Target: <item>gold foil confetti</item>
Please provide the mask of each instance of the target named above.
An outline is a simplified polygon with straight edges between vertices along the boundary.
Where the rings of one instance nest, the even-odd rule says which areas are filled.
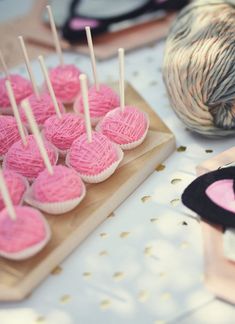
[[[184,249],[188,248],[190,246],[189,242],[185,241],[183,241],[180,245],[181,248]]]
[[[165,301],[169,300],[171,298],[171,294],[167,292],[165,292],[161,295],[161,299]]]
[[[151,200],[151,196],[149,195],[145,195],[147,196],[143,196],[141,199],[142,202],[144,203],[150,200]]]
[[[180,146],[177,148],[177,152],[185,152],[187,148],[186,146]]]
[[[166,273],[165,272],[161,272],[157,275],[159,275],[160,278],[161,276],[161,278],[166,276]]]
[[[177,184],[183,180],[179,178],[175,178],[171,180],[171,184],[175,185],[176,184]]]
[[[88,278],[89,278],[93,275],[89,272],[84,272],[83,275],[83,277]]]
[[[109,253],[105,250],[104,250],[100,252],[99,255],[100,256],[107,256],[108,254]]]
[[[164,164],[160,164],[154,169],[158,172],[163,171],[165,169],[165,165]]]
[[[64,304],[68,303],[71,299],[71,296],[67,294],[63,295],[60,299],[60,301],[63,305]]]
[[[113,279],[117,281],[119,281],[123,279],[125,275],[124,274],[123,272],[115,272],[113,275]]]
[[[177,198],[177,199],[170,200],[172,201],[170,202],[173,207],[174,205],[174,207],[178,205],[179,205],[180,201],[181,200]]]
[[[110,213],[107,217],[108,218],[114,217],[115,215],[115,213],[114,212]]]
[[[40,316],[36,318],[35,322],[37,323],[41,323],[45,322],[45,318],[46,319],[44,316]]]
[[[57,266],[51,271],[51,275],[59,275],[62,271],[62,270],[61,266]]]
[[[150,221],[151,223],[155,223],[158,222],[158,218],[151,218]]]
[[[138,295],[138,300],[143,303],[147,301],[149,297],[149,294],[147,290],[141,290]]]
[[[208,153],[213,153],[213,150],[211,149],[206,149],[205,152]]]
[[[107,233],[103,232],[101,233],[100,234],[101,239],[102,238],[105,238],[109,235]]]
[[[130,232],[122,232],[121,234],[120,232],[120,237],[123,238],[125,238],[129,236],[130,234]]]
[[[100,302],[100,308],[103,309],[108,309],[109,308],[111,304],[111,300],[107,299],[103,300]]]
[[[147,246],[144,250],[144,254],[147,256],[151,256],[153,251],[153,247],[149,246]]]

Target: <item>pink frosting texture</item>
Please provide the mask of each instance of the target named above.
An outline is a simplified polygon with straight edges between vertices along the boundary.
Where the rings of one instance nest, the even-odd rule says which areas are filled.
[[[79,77],[81,73],[81,72],[75,65],[71,64],[67,64],[63,66],[60,65],[52,69],[50,69],[49,74],[50,79],[57,98],[58,98],[64,103],[70,103],[74,101],[77,96],[80,92],[80,84]]]
[[[108,138],[101,134],[93,131],[92,136],[92,141],[90,144],[87,140],[87,135],[85,134],[81,135],[78,139],[74,141],[69,152],[68,162],[70,166],[80,173],[86,175],[96,175],[100,173],[106,169],[112,164],[118,160],[118,156],[117,151],[114,145]]]
[[[52,116],[46,120],[43,131],[45,138],[53,144],[58,149],[63,151],[68,150],[71,146],[74,140],[78,138],[82,134],[86,131],[85,125],[85,121],[79,116],[71,113],[67,113],[61,116],[63,117],[59,119],[56,115]]]
[[[45,239],[46,235],[46,229],[40,213],[35,209],[28,207],[15,206],[15,208],[17,219],[12,221],[7,212],[6,207],[0,214],[0,251],[8,253],[15,253],[20,252],[39,243]]]
[[[90,87],[88,91],[88,96],[90,112],[90,116],[93,117],[102,117],[108,113],[111,110],[118,107],[120,103],[119,97],[116,92],[109,87],[105,85],[101,84],[99,90],[100,91],[97,91],[95,86]],[[74,110],[79,113],[82,114],[84,113],[83,101],[81,96],[79,96],[75,102],[74,106]]]
[[[32,195],[34,199],[40,202],[62,202],[77,198],[78,198],[82,195],[84,188],[82,181],[77,172],[69,168],[62,165],[58,165],[53,167],[53,175],[49,174],[47,170],[45,170],[39,174],[32,186]]]
[[[30,81],[19,75],[12,74],[11,76],[10,74],[10,79],[13,90],[15,97],[17,105],[18,103],[19,105],[20,101],[29,96],[32,92],[32,87]],[[7,78],[4,78],[0,79],[0,107],[4,108],[8,108],[10,106],[10,102],[8,96],[5,85]]]
[[[106,115],[99,125],[99,130],[112,141],[118,144],[126,144],[131,143],[137,141],[143,137],[145,133],[148,126],[148,122],[146,117],[144,113],[138,109],[134,107],[130,106],[126,106],[123,113],[120,107],[113,110]]]
[[[31,180],[37,177],[39,173],[45,169],[45,166],[39,150],[33,135],[29,135],[27,138],[27,146],[25,147],[22,141],[15,142],[11,147],[7,153],[4,158],[4,167],[11,170],[15,171]],[[50,160],[53,165],[57,163],[57,154],[55,150],[49,142],[44,141],[45,146]]]
[[[38,100],[34,93],[32,95],[28,97],[29,102],[35,118],[37,123],[39,126],[43,126],[44,122],[51,116],[55,114],[55,109],[51,98],[49,94],[47,93],[43,93]],[[19,112],[20,110],[20,115],[22,122],[26,125],[28,125],[28,122],[26,116],[22,107],[20,105]],[[61,102],[59,100],[58,103],[61,112],[64,112],[64,108]]]
[[[16,121],[14,117],[10,116],[0,116],[0,156],[2,156],[6,153],[13,143],[19,140],[20,138],[20,136],[18,130]]]
[[[19,205],[21,202],[24,194],[27,188],[26,179],[14,172],[9,170],[4,170],[4,179],[8,189],[13,205]],[[5,209],[5,205],[0,192],[0,212],[4,207]]]

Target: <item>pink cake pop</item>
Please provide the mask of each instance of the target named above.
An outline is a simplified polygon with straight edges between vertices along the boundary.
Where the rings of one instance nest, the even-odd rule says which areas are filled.
[[[22,176],[13,171],[7,170],[6,169],[3,173],[6,185],[7,185],[8,191],[12,201],[13,205],[21,205],[24,199],[24,195],[28,187],[28,183],[26,179]],[[5,208],[5,205],[2,197],[0,193],[0,211]]]
[[[13,206],[1,169],[0,170],[0,189],[6,208],[0,212],[0,256],[14,260],[20,260],[28,258],[39,252],[47,243],[49,241],[51,234],[49,226],[47,222],[39,211],[29,207]]]
[[[66,113],[61,115],[59,108],[52,85],[50,81],[45,63],[43,57],[39,55],[39,60],[49,92],[54,105],[54,109],[56,114],[52,116],[47,119],[44,125],[43,133],[44,137],[54,145],[59,151],[63,155],[67,153],[67,151],[71,146],[74,140],[78,138],[81,134],[85,132],[85,123],[83,119],[79,116],[71,113]]]
[[[110,176],[111,176],[121,161],[123,157],[123,153],[119,146],[112,142],[103,135],[96,132],[92,132],[91,127],[89,112],[89,106],[87,94],[87,83],[85,74],[80,76],[82,93],[84,102],[86,126],[87,134],[81,135],[78,139],[74,141],[67,155],[66,160],[66,164],[71,167],[75,169],[84,181],[92,183],[97,183],[106,180]]]
[[[121,106],[116,108],[108,113],[99,123],[96,128],[98,132],[99,131],[106,136],[112,141],[120,145],[121,148],[125,150],[132,149],[141,144],[144,140],[147,134],[149,126],[149,119],[147,114],[135,107],[131,106],[125,106],[124,97],[124,50],[119,48],[119,57],[120,79],[120,90]]]
[[[86,27],[86,32],[87,38],[90,54],[92,66],[93,76],[95,85],[89,88],[88,93],[88,97],[90,112],[91,121],[92,125],[96,125],[99,121],[102,118],[111,110],[119,106],[120,102],[119,97],[115,91],[106,85],[102,84],[99,84],[95,57],[92,39],[91,34],[90,27]],[[76,100],[74,104],[74,110],[80,114],[84,114],[84,109],[82,96],[80,95]]]
[[[59,214],[67,212],[71,210],[79,204],[84,197],[86,192],[84,184],[78,174],[73,170],[61,165],[57,166],[52,166],[42,139],[39,130],[27,101],[24,105],[25,112],[32,131],[35,137],[41,155],[46,167],[46,170],[42,171],[35,180],[32,186],[26,196],[26,202],[48,213],[55,214]]]

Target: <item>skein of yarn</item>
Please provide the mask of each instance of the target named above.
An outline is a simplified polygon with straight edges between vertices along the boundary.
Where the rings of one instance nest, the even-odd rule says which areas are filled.
[[[234,62],[235,48],[235,0],[196,0],[182,10],[171,28],[167,39],[166,44],[163,68],[163,76],[171,104],[177,115],[186,125],[190,129],[195,132],[208,136],[223,136],[235,134],[235,89],[234,85],[235,75],[235,66]]]

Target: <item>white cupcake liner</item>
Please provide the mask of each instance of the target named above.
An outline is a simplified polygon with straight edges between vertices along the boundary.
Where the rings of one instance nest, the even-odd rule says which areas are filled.
[[[135,141],[129,143],[123,144],[119,144],[115,142],[113,142],[120,146],[122,150],[130,150],[135,148],[141,144],[142,144],[145,139],[148,132],[150,122],[149,119],[148,115],[144,112],[147,122],[147,126],[145,131],[142,137],[139,139]],[[101,130],[100,123],[98,123],[95,129],[97,132],[101,132]],[[111,138],[110,140],[112,141]]]
[[[122,150],[117,144],[113,143],[115,145],[118,156],[118,160],[114,162],[107,168],[103,171],[96,175],[89,175],[83,174],[79,172],[74,168],[70,165],[69,158],[69,153],[66,157],[66,158],[65,162],[67,166],[75,170],[83,180],[87,183],[99,183],[104,181],[112,175],[115,171],[118,166],[122,160],[124,156],[124,154]]]
[[[62,202],[42,202],[35,200],[32,196],[32,187],[30,188],[26,194],[25,201],[32,206],[41,210],[49,214],[57,215],[58,214],[63,214],[70,211],[80,204],[80,203],[84,198],[86,194],[86,188],[84,184],[82,183],[83,188],[82,189],[82,194],[80,197],[72,199]]]
[[[27,248],[20,252],[10,253],[9,251],[8,253],[0,250],[0,256],[12,260],[23,260],[31,257],[41,251],[46,245],[49,241],[51,237],[51,230],[47,221],[41,213],[40,214],[41,218],[44,224],[46,232],[46,235],[44,240],[32,246]]]

